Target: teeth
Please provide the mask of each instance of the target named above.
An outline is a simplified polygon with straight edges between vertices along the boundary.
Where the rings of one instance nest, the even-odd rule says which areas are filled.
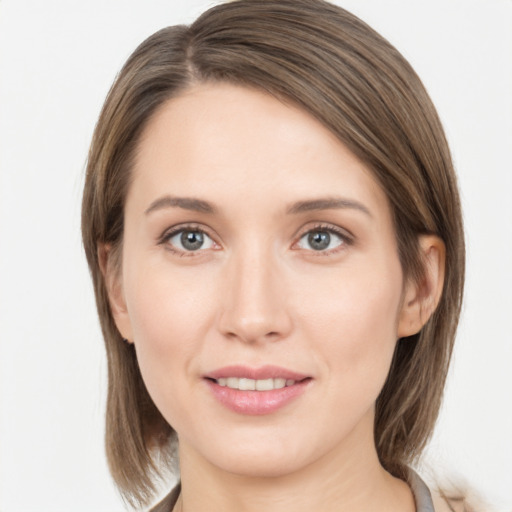
[[[217,384],[221,386],[239,390],[248,390],[267,391],[284,388],[286,386],[291,386],[295,384],[295,380],[281,378],[269,379],[262,379],[258,380],[243,378],[230,377],[226,378],[221,378],[217,379]]]
[[[239,389],[239,379],[234,377],[231,377],[226,379],[226,386],[232,388]]]
[[[273,379],[267,379],[263,380],[259,380],[255,381],[255,389],[259,391],[262,391],[271,390],[275,388],[274,381]]]
[[[240,378],[239,381],[238,385],[238,389],[243,390],[255,390],[256,388],[256,381],[252,379]]]
[[[277,389],[284,388],[287,384],[287,380],[283,378],[276,378],[278,379],[274,379],[274,385],[275,389]],[[288,384],[289,386],[294,384],[294,382],[293,380],[289,380],[290,384]]]

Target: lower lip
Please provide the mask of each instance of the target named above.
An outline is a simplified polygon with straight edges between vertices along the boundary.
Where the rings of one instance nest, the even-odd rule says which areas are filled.
[[[229,409],[239,414],[252,415],[263,415],[272,413],[279,410],[302,394],[306,389],[311,379],[306,379],[284,388],[265,391],[244,391],[218,385],[215,381],[210,380],[206,380],[209,387],[215,398],[221,403]]]

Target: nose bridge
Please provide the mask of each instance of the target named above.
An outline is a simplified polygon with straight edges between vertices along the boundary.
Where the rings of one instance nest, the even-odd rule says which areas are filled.
[[[292,325],[286,303],[284,281],[275,253],[270,246],[253,240],[232,253],[226,266],[226,276],[220,323],[220,328],[224,334],[248,342],[255,342],[267,339],[278,339],[287,335]]]

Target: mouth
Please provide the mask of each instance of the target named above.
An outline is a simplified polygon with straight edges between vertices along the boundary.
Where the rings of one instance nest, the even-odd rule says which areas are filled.
[[[312,377],[275,366],[267,366],[255,369],[242,366],[231,366],[214,371],[204,376],[212,394],[221,404],[236,413],[248,415],[258,415],[269,414],[277,411],[304,393],[312,379]]]
[[[219,386],[244,391],[268,391],[285,388],[286,387],[292,386],[298,381],[291,379],[280,378],[256,379],[232,377],[225,378],[213,379]]]

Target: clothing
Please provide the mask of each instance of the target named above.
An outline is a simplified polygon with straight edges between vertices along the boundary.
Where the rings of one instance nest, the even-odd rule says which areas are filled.
[[[409,468],[407,477],[407,481],[413,493],[416,505],[416,512],[435,512],[430,491],[425,483],[415,471]],[[177,500],[181,489],[179,484],[162,501],[148,512],[171,512]]]
[[[415,471],[409,468],[408,470],[407,481],[413,493],[416,505],[416,512],[435,512],[431,494],[429,488]]]
[[[174,506],[179,496],[181,489],[181,484],[178,484],[165,498],[148,512],[172,512]]]

